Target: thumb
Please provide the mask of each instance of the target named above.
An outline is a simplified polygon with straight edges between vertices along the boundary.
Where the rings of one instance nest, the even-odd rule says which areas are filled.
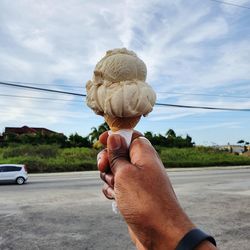
[[[115,175],[119,169],[120,169],[130,164],[129,152],[125,139],[121,136],[117,134],[113,134],[108,137],[107,143],[107,147],[109,162],[112,173]]]

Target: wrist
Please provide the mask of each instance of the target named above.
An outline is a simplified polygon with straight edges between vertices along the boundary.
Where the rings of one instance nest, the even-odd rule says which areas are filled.
[[[155,242],[156,247],[153,249],[161,250],[170,249],[174,250],[177,246],[178,244],[181,240],[188,232],[196,227],[191,221],[185,213],[182,210],[178,212],[180,213],[179,214],[175,216],[174,215],[172,220],[168,220],[168,222],[164,224],[158,232],[159,232],[159,236],[157,242]]]

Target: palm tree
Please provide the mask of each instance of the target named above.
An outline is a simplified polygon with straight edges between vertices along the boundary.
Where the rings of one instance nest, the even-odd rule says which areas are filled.
[[[91,128],[92,132],[90,133],[88,137],[89,137],[92,144],[97,141],[98,141],[100,135],[104,132],[109,130],[109,127],[107,123],[106,122],[102,123],[102,124],[97,127],[99,128],[93,127]]]
[[[88,135],[91,143],[93,144],[94,142],[98,140],[99,136],[98,129],[95,127],[93,127],[91,128],[92,132]]]
[[[166,137],[170,137],[175,138],[176,136],[176,134],[173,129],[169,129],[166,134]]]
[[[102,123],[98,128],[98,131],[100,134],[104,132],[109,130],[109,127],[107,123],[106,122]]]

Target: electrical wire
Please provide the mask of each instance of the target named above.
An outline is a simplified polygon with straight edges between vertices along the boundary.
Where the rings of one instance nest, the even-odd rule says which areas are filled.
[[[80,86],[80,84],[72,83],[74,84],[70,83],[70,85],[63,84],[49,83],[40,83],[28,82],[12,81],[4,81],[4,82],[17,84],[21,84],[40,86],[52,86],[61,87],[74,89],[75,88],[83,89],[83,86]]]
[[[39,102],[43,102],[43,100],[58,101],[67,102],[67,105],[76,105],[77,103],[81,103],[85,102],[85,100],[79,101],[81,100],[71,100],[55,98],[41,97],[31,96],[15,95],[1,94],[0,92],[0,96],[7,97],[15,98],[32,99]],[[70,102],[74,102],[75,103],[70,103]],[[1,106],[3,106],[2,104]]]
[[[156,93],[170,94],[185,95],[201,96],[207,96],[216,97],[235,98],[246,99],[250,99],[250,97],[246,96],[242,96],[228,95],[223,95],[209,94],[197,93],[181,92],[175,92],[161,91],[163,92],[158,92]]]
[[[48,108],[44,107],[44,102],[39,98],[37,101],[36,98],[37,97],[29,97],[33,99],[35,99],[34,101],[42,102],[43,104],[43,108],[39,108],[41,107],[39,105],[35,107],[26,106],[22,105],[22,108],[26,109],[24,110],[30,109],[34,111],[35,110],[49,111],[48,110]],[[226,117],[226,119],[230,118],[234,119],[231,114],[225,113],[224,113],[222,117],[220,112],[220,115],[219,120],[220,118],[223,122]],[[8,104],[1,104],[1,107],[8,107],[6,108],[16,107],[16,104],[12,102]],[[4,95],[0,94],[0,96],[8,97],[21,98],[27,98],[22,96],[8,95]],[[191,119],[198,120],[203,119],[203,117],[198,114],[196,114],[196,116]],[[53,111],[65,111],[65,109],[54,109],[53,107]],[[77,109],[82,110],[82,107],[80,106],[75,106],[77,107],[73,109],[75,110]],[[69,105],[79,105],[76,103],[67,103],[67,107]],[[239,115],[236,117],[248,118],[249,118],[248,116],[246,117],[244,114],[243,116]],[[57,99],[50,99],[48,100],[55,101],[59,99]],[[179,118],[181,119],[186,117],[184,116],[185,117],[180,116],[182,117],[178,117],[179,120]],[[219,118],[216,116],[212,118],[215,119]],[[80,101],[78,102],[83,104],[83,101]],[[2,111],[1,110],[1,114],[5,113]],[[9,114],[9,112],[5,112],[7,114]],[[189,116],[192,115],[191,113]],[[171,121],[170,119],[169,121]],[[46,99],[47,101],[47,98]]]
[[[57,90],[45,88],[35,87],[23,85],[17,84],[8,83],[4,82],[0,82],[1,85],[9,86],[13,87],[29,89],[34,90],[49,92],[57,93],[61,94],[72,95],[77,96],[86,97],[86,94],[81,94],[72,92]]]
[[[215,107],[203,106],[184,105],[171,104],[159,103],[155,103],[155,105],[162,106],[174,107],[178,108],[182,108],[197,109],[202,109],[213,110],[230,111],[248,111],[249,113],[250,109],[246,109],[232,108],[224,108],[218,107],[220,108]]]
[[[171,107],[180,108],[199,109],[213,110],[230,111],[250,111],[250,109],[236,108],[229,108],[202,106],[186,105],[182,105],[163,103],[155,103],[155,105],[160,106]],[[81,97],[86,97],[86,94],[81,94],[72,92],[56,90],[52,89],[42,88],[28,86],[16,84],[12,84],[4,82],[0,82],[0,85],[8,86],[12,87],[29,89],[34,90],[48,92],[56,93],[60,94],[71,95]]]
[[[240,8],[249,9],[250,11],[250,7],[237,4],[230,2],[215,0],[208,0],[211,1],[223,4],[232,6]]]
[[[187,95],[202,96],[206,96],[231,98],[238,98],[248,99],[250,98],[249,96],[245,96],[227,95],[222,95],[210,94],[198,93],[184,92],[166,91],[160,91],[155,93],[160,94],[174,94]],[[62,84],[44,83],[35,83],[29,82],[11,81],[2,81],[4,82],[18,84],[32,85],[39,86],[47,86],[60,87],[72,89],[83,89],[83,85],[81,88],[79,84],[75,85],[70,83],[70,85]]]
[[[18,116],[25,117],[29,116],[33,117],[37,117],[41,118],[43,117],[47,118],[48,116],[48,114],[46,113],[42,114],[41,112],[37,113],[31,113],[29,112],[28,114],[26,113],[15,114],[16,117],[20,117]],[[57,117],[63,117],[79,119],[84,119],[84,117],[76,114],[71,114],[73,115],[67,114],[61,114],[57,113],[56,116]],[[4,115],[9,115],[9,112],[1,112],[1,115],[6,114]],[[53,114],[49,115],[51,116],[51,117],[56,115]]]
[[[196,119],[188,120],[185,119],[183,122],[183,120],[179,121],[175,119],[168,119],[167,122],[169,123],[180,124],[187,123],[200,124],[200,122],[205,122],[203,123],[210,122],[212,121],[210,120],[200,120]],[[45,116],[48,117],[48,115],[49,114],[45,113],[44,114],[40,112],[36,113],[32,113],[30,112],[28,113],[16,113],[15,116],[17,119],[20,115],[20,117],[38,117],[40,118]],[[86,119],[86,118],[80,115],[78,115],[74,113],[72,115],[68,114],[63,114],[57,113],[56,116],[53,114],[49,115],[52,117],[52,116],[59,117],[63,117],[81,119]],[[223,119],[213,119],[213,121],[220,122],[225,122],[225,120]],[[9,112],[1,112],[1,115],[9,115]],[[149,121],[156,121],[154,122],[161,121],[166,121],[164,120],[155,120],[151,118]],[[36,109],[36,110],[43,111],[43,109],[37,108]],[[26,111],[30,109],[25,108]],[[30,108],[31,111],[35,109]],[[248,120],[247,119],[246,124],[248,124]],[[55,110],[58,111],[63,111],[61,110]],[[6,107],[10,107],[8,106],[6,105]],[[232,120],[233,121],[234,121],[233,117]],[[44,111],[46,111],[45,109]]]
[[[72,102],[81,103],[84,101],[76,100],[70,100],[64,99],[54,98],[38,97],[31,96],[17,95],[1,94],[0,95],[0,96],[7,97],[19,98],[30,99],[46,100],[57,101]]]

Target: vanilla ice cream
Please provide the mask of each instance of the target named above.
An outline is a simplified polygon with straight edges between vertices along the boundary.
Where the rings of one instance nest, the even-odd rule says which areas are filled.
[[[135,117],[146,116],[152,110],[156,100],[156,95],[152,88],[145,82],[146,80],[147,71],[145,63],[132,51],[123,48],[121,49],[116,49],[107,51],[106,55],[98,62],[95,68],[92,81],[88,81],[86,85],[87,93],[87,105],[97,113],[98,115],[123,118],[130,117]]]

